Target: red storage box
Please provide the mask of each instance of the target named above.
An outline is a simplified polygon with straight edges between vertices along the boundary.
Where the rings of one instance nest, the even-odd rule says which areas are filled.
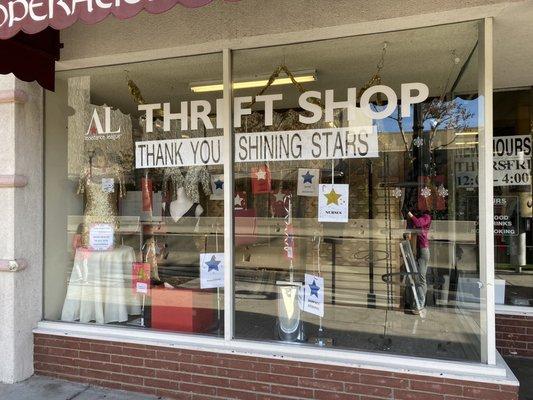
[[[215,328],[217,323],[216,318],[217,313],[216,306],[216,291],[208,289],[200,290],[201,289],[181,288],[170,289],[162,287],[153,287],[151,291],[151,327],[157,329],[185,332],[204,332],[209,331]]]

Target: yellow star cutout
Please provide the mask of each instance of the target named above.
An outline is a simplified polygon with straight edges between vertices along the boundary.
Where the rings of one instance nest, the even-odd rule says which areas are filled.
[[[341,196],[335,192],[334,188],[332,188],[330,192],[326,194],[324,194],[327,199],[327,205],[334,204],[339,206],[338,201]]]

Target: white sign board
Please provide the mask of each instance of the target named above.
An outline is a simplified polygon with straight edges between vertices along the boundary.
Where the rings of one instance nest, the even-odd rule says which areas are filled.
[[[305,273],[305,283],[303,291],[304,292],[303,311],[322,317],[324,316],[324,279],[318,276]]]
[[[235,135],[235,162],[254,162],[308,160],[362,158],[378,157],[378,139],[376,127],[372,126],[290,131],[244,133]],[[211,165],[223,164],[222,143],[222,136],[201,138],[161,140],[155,141],[140,141],[135,143],[136,168],[158,168],[184,166]]]
[[[201,289],[215,288],[224,287],[224,253],[200,253],[200,285]]]
[[[318,194],[318,188],[320,176],[320,169],[298,169],[298,173],[297,196],[303,196],[316,197]]]
[[[320,184],[319,187],[318,222],[348,222],[349,185],[345,184]]]
[[[89,231],[89,247],[93,250],[100,251],[104,251],[109,250],[113,247],[114,243],[114,227],[110,224],[91,224]]]
[[[531,166],[532,158],[531,135],[515,135],[513,136],[505,136],[493,138],[493,186],[514,186],[531,185]],[[478,162],[477,153],[463,156],[457,156],[455,160],[456,178],[456,183],[457,187],[478,187]]]

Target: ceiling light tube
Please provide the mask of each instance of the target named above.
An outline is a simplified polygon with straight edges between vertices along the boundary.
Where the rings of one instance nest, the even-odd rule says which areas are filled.
[[[223,84],[216,82],[207,82],[205,83],[191,83],[190,86],[191,91],[195,93],[201,93],[217,91],[223,91]],[[268,78],[256,78],[256,79],[234,82],[232,86],[234,90],[242,89],[262,87],[266,86],[268,82]],[[302,71],[294,73],[294,80],[299,83],[303,83],[316,81],[316,75],[315,71]],[[291,84],[292,80],[288,77],[276,78],[271,85],[274,86]]]

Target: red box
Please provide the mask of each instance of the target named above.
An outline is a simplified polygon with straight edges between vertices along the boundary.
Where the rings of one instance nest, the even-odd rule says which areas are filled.
[[[206,332],[215,328],[217,323],[216,318],[217,313],[216,296],[216,291],[209,289],[200,289],[180,288],[172,289],[153,287],[151,291],[151,327],[157,329],[168,330],[182,332]]]

